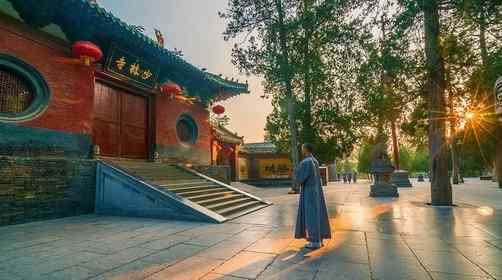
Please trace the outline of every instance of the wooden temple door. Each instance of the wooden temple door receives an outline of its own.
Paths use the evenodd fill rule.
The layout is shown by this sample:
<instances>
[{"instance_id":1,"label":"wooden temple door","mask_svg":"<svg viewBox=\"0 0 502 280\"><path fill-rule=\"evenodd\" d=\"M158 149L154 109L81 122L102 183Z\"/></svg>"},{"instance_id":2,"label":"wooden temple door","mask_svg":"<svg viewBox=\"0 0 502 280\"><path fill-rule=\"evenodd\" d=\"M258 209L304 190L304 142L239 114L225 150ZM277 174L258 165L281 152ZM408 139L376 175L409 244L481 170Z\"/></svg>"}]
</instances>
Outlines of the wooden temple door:
<instances>
[{"instance_id":1,"label":"wooden temple door","mask_svg":"<svg viewBox=\"0 0 502 280\"><path fill-rule=\"evenodd\" d=\"M93 140L94 144L100 146L100 153L103 156L138 159L147 159L148 149L147 139L148 127L147 117L148 107L147 99L143 97L134 95L118 89L110 87L102 83L96 82L94 104L94 117Z\"/></svg>"}]
</instances>

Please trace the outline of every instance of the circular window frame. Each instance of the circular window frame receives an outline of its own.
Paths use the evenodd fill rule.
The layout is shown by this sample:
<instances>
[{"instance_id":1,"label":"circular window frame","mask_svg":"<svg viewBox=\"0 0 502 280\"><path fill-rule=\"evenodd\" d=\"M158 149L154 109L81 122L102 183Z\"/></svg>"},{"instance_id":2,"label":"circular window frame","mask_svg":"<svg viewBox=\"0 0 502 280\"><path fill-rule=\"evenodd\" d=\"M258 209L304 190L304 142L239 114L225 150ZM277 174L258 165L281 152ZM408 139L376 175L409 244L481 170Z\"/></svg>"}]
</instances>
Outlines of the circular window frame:
<instances>
[{"instance_id":1,"label":"circular window frame","mask_svg":"<svg viewBox=\"0 0 502 280\"><path fill-rule=\"evenodd\" d=\"M0 53L0 68L10 71L24 80L32 91L33 99L27 109L19 113L8 113L0 112L0 122L7 122L12 123L29 121L41 115L47 108L51 99L51 93L48 84L39 71L32 66L18 58L5 54Z\"/></svg>"},{"instance_id":2,"label":"circular window frame","mask_svg":"<svg viewBox=\"0 0 502 280\"><path fill-rule=\"evenodd\" d=\"M195 145L197 142L199 134L199 128L196 121L195 121L193 117L188 114L184 113L179 116L176 121L175 128L176 133L176 137L178 141L181 145L190 146ZM189 141L182 141L178 133L178 126L180 122L181 122L184 121L188 123L192 130L192 139Z\"/></svg>"}]
</instances>

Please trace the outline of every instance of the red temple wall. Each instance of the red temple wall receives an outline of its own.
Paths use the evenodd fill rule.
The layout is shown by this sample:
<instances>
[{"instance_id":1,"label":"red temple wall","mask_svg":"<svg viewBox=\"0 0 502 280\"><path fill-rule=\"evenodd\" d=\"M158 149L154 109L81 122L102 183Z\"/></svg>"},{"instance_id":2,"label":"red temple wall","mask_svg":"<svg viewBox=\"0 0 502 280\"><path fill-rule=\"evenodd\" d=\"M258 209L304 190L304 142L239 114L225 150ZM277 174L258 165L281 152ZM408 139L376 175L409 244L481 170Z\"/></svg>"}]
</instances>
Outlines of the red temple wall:
<instances>
[{"instance_id":1,"label":"red temple wall","mask_svg":"<svg viewBox=\"0 0 502 280\"><path fill-rule=\"evenodd\" d=\"M199 103L192 104L186 101L176 99L172 99L164 95L160 95L156 101L156 139L155 143L160 156L165 159L174 161L179 160L202 164L210 164L211 135L209 121L209 113L205 107ZM195 145L185 145L180 143L177 138L176 129L176 124L179 117L184 114L188 115L193 118L197 125L198 129L198 137Z\"/></svg>"},{"instance_id":2,"label":"red temple wall","mask_svg":"<svg viewBox=\"0 0 502 280\"><path fill-rule=\"evenodd\" d=\"M43 128L75 133L92 134L92 120L94 77L93 68L85 67L73 60L69 47L54 42L56 38L51 38L22 25L18 22L14 23L7 20L0 20L0 52L17 58L29 64L39 71L47 82L52 96L48 107L42 114L31 120L19 124L25 126Z\"/></svg>"},{"instance_id":3,"label":"red temple wall","mask_svg":"<svg viewBox=\"0 0 502 280\"><path fill-rule=\"evenodd\" d=\"M46 110L34 119L16 124L26 127L43 128L64 132L92 135L93 131L94 69L90 67L85 67L72 57L70 46L56 38L45 34L16 21L0 17L0 53L11 55L29 64L39 71L46 81L51 91L51 99ZM169 160L190 162L200 164L211 164L211 136L209 122L209 113L203 105L197 103L193 104L185 101L171 99L167 96L162 95L155 98L155 137L154 141L155 147L162 157ZM179 142L176 135L176 122L181 114L186 114L192 117L198 126L198 138L194 145L184 145Z\"/></svg>"}]
</instances>

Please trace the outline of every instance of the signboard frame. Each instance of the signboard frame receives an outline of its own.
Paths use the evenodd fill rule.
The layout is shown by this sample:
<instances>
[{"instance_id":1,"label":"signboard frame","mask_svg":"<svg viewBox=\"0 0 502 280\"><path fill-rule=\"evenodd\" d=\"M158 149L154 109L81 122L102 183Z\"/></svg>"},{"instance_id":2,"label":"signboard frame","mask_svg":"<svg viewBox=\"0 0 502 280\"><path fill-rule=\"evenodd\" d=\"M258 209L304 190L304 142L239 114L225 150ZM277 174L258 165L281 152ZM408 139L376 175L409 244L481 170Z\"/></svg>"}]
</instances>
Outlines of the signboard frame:
<instances>
[{"instance_id":1,"label":"signboard frame","mask_svg":"<svg viewBox=\"0 0 502 280\"><path fill-rule=\"evenodd\" d=\"M153 89L157 86L160 72L160 66L147 60L141 58L141 57L119 47L115 44L111 44L105 64L105 71L147 88Z\"/></svg>"}]
</instances>

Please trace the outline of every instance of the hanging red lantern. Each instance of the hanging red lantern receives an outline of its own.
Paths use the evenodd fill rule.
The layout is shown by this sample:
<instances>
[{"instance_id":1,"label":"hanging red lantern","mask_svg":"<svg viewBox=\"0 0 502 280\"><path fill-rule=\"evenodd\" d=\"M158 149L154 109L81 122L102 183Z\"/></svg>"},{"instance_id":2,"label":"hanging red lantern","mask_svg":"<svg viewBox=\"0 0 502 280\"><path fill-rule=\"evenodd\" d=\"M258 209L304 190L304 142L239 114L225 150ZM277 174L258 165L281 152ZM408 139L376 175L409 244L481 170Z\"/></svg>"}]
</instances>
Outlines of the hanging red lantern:
<instances>
[{"instance_id":1,"label":"hanging red lantern","mask_svg":"<svg viewBox=\"0 0 502 280\"><path fill-rule=\"evenodd\" d=\"M161 86L161 92L170 96L173 97L182 93L182 89L181 88L178 84L171 82L167 82Z\"/></svg>"},{"instance_id":2,"label":"hanging red lantern","mask_svg":"<svg viewBox=\"0 0 502 280\"><path fill-rule=\"evenodd\" d=\"M217 105L212 108L213 113L218 114L216 115L220 115L224 113L225 112L225 108L221 105Z\"/></svg>"},{"instance_id":3,"label":"hanging red lantern","mask_svg":"<svg viewBox=\"0 0 502 280\"><path fill-rule=\"evenodd\" d=\"M223 150L224 154L228 157L232 156L232 155L234 151L235 150L231 147L227 147L229 146L223 148Z\"/></svg>"},{"instance_id":4,"label":"hanging red lantern","mask_svg":"<svg viewBox=\"0 0 502 280\"><path fill-rule=\"evenodd\" d=\"M79 41L73 44L72 51L74 56L82 60L85 65L90 67L91 63L93 63L100 60L103 56L103 52L102 51L98 46L91 42L87 41Z\"/></svg>"}]
</instances>

